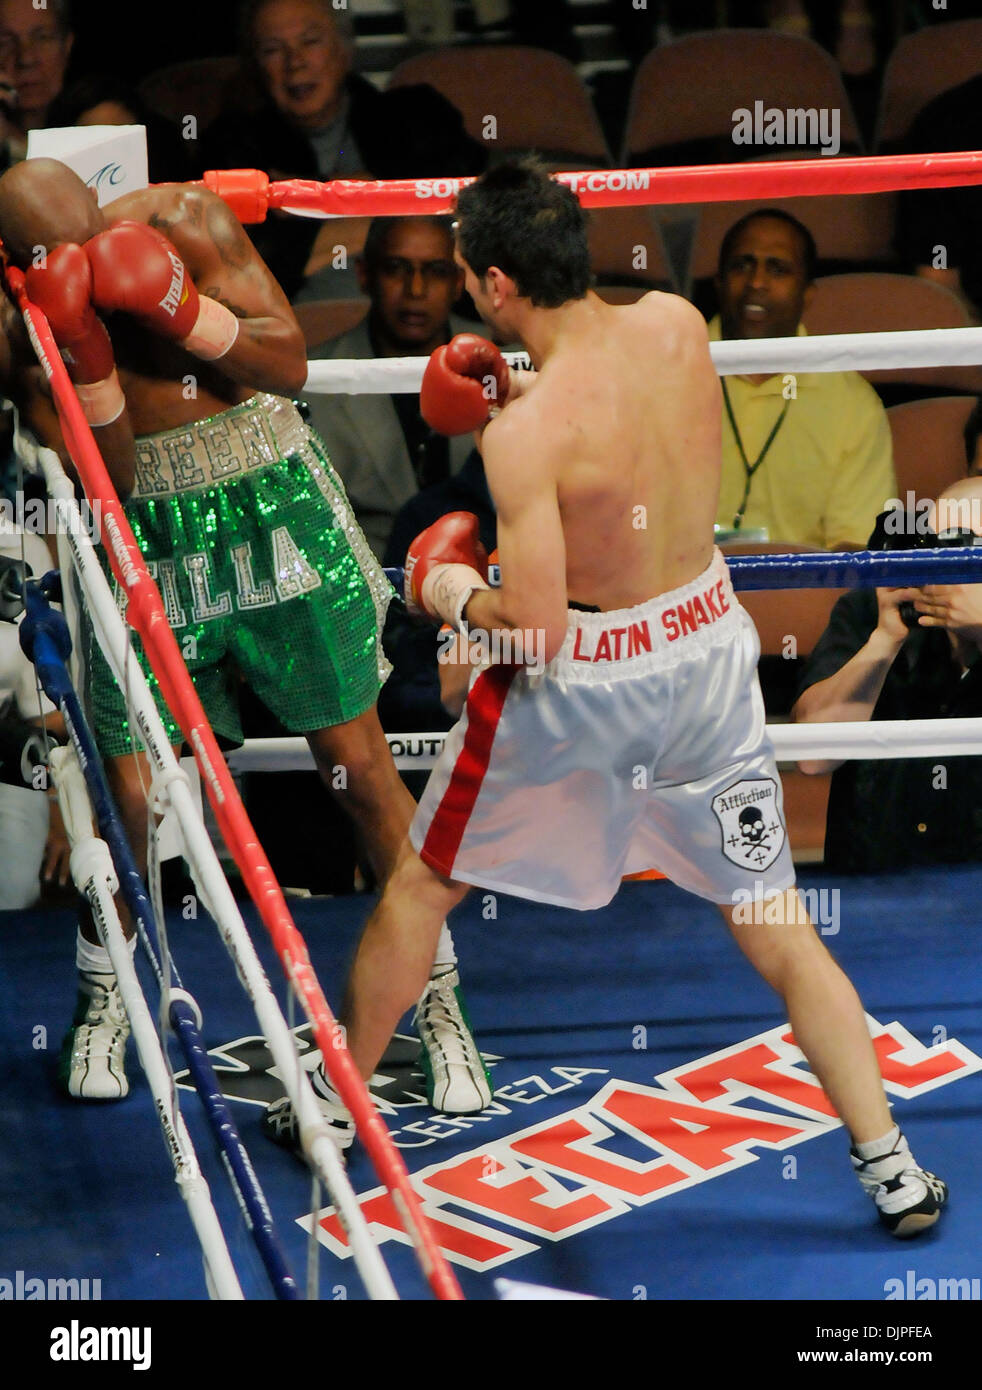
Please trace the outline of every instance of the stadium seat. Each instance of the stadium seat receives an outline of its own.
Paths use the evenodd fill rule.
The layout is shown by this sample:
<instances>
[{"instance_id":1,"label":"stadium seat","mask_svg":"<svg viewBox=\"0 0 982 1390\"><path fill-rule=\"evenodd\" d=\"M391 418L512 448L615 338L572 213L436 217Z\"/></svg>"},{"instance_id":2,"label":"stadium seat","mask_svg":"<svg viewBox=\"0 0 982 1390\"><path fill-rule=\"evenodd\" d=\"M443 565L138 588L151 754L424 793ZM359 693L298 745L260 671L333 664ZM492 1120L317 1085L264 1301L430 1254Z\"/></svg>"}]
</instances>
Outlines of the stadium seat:
<instances>
[{"instance_id":1,"label":"stadium seat","mask_svg":"<svg viewBox=\"0 0 982 1390\"><path fill-rule=\"evenodd\" d=\"M600 285L638 285L644 288L675 288L675 278L665 250L659 225L648 209L639 207L592 209L589 218L589 237L592 268Z\"/></svg>"},{"instance_id":2,"label":"stadium seat","mask_svg":"<svg viewBox=\"0 0 982 1390\"><path fill-rule=\"evenodd\" d=\"M640 285L636 286L622 285L605 285L597 287L597 294L603 301L614 306L621 305L627 305L635 303L650 291L647 287Z\"/></svg>"},{"instance_id":3,"label":"stadium seat","mask_svg":"<svg viewBox=\"0 0 982 1390\"><path fill-rule=\"evenodd\" d=\"M805 657L811 652L825 628L833 605L844 590L827 588L795 588L780 590L750 590L739 593L739 600L751 615L760 635L762 656ZM721 548L726 558L742 555L792 554L824 554L811 547L778 541L764 542L726 542Z\"/></svg>"},{"instance_id":4,"label":"stadium seat","mask_svg":"<svg viewBox=\"0 0 982 1390\"><path fill-rule=\"evenodd\" d=\"M226 97L234 91L241 100L243 93L243 78L238 57L228 56L191 60L171 65L151 73L140 82L138 91L152 110L180 125L186 115L195 115L199 135L224 109Z\"/></svg>"},{"instance_id":5,"label":"stadium seat","mask_svg":"<svg viewBox=\"0 0 982 1390\"><path fill-rule=\"evenodd\" d=\"M874 147L877 152L888 152L901 142L918 114L934 97L982 73L982 19L952 19L917 30L901 38L891 54L884 73Z\"/></svg>"},{"instance_id":6,"label":"stadium seat","mask_svg":"<svg viewBox=\"0 0 982 1390\"><path fill-rule=\"evenodd\" d=\"M892 407L887 412L893 443L894 463L901 500L909 490L919 499L936 497L948 486L965 476L967 465L964 437L965 424L978 399L974 396L950 396L941 398L927 398Z\"/></svg>"},{"instance_id":7,"label":"stadium seat","mask_svg":"<svg viewBox=\"0 0 982 1390\"><path fill-rule=\"evenodd\" d=\"M804 323L810 334L877 332L968 327L972 322L962 301L946 287L917 276L875 273L828 276L816 281L814 298L804 314ZM861 373L876 387L897 383L912 387L976 393L982 391L982 366L947 366L931 368L906 367Z\"/></svg>"},{"instance_id":8,"label":"stadium seat","mask_svg":"<svg viewBox=\"0 0 982 1390\"><path fill-rule=\"evenodd\" d=\"M444 94L460 111L470 136L485 142L494 156L535 150L549 165L577 168L610 166L610 153L589 93L572 63L548 50L519 46L485 46L476 51L473 47L453 47L422 53L399 64L390 76L389 88L426 82ZM488 139L487 122L492 116L496 124L495 139Z\"/></svg>"},{"instance_id":9,"label":"stadium seat","mask_svg":"<svg viewBox=\"0 0 982 1390\"><path fill-rule=\"evenodd\" d=\"M317 233L304 270L305 280L336 263L339 251L343 250L345 262L349 265L361 254L372 218L368 217L335 217L323 222Z\"/></svg>"},{"instance_id":10,"label":"stadium seat","mask_svg":"<svg viewBox=\"0 0 982 1390\"><path fill-rule=\"evenodd\" d=\"M755 100L765 99L764 106L789 109L823 108L840 111L840 142L845 150L861 150L860 132L837 65L825 50L809 39L753 29L724 29L690 34L651 50L639 66L631 90L623 148L623 163L632 166L666 163L730 162L771 151L775 148L732 144L733 112L740 108L753 109Z\"/></svg>"}]
</instances>

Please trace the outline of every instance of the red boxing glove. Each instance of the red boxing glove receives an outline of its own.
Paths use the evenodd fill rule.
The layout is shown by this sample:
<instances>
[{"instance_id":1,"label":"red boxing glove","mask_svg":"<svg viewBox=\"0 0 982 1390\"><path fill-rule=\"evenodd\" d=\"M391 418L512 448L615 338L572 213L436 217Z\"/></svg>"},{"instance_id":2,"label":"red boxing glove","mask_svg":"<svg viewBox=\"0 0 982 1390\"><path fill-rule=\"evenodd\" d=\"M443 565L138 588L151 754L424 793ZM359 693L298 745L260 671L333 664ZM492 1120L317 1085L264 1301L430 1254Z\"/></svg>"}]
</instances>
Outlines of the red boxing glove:
<instances>
[{"instance_id":1,"label":"red boxing glove","mask_svg":"<svg viewBox=\"0 0 982 1390\"><path fill-rule=\"evenodd\" d=\"M487 581L487 554L479 539L479 520L469 512L454 512L445 515L421 533L411 545L405 563L404 593L408 612L448 623L459 629L467 601L476 590L489 588Z\"/></svg>"},{"instance_id":2,"label":"red boxing glove","mask_svg":"<svg viewBox=\"0 0 982 1390\"><path fill-rule=\"evenodd\" d=\"M493 343L475 334L457 334L449 343L435 350L428 362L421 387L420 408L423 417L432 428L445 435L459 435L478 429L487 422L492 407L505 404L510 386L510 370L502 354Z\"/></svg>"},{"instance_id":3,"label":"red boxing glove","mask_svg":"<svg viewBox=\"0 0 982 1390\"><path fill-rule=\"evenodd\" d=\"M115 367L114 354L108 332L92 306L92 277L88 259L82 247L72 242L53 249L40 266L32 266L25 273L25 283L28 296L45 314L56 342L62 351L74 381L86 383L101 381L109 376Z\"/></svg>"},{"instance_id":4,"label":"red boxing glove","mask_svg":"<svg viewBox=\"0 0 982 1390\"><path fill-rule=\"evenodd\" d=\"M94 304L101 310L126 312L136 317L150 328L165 337L181 341L192 333L199 315L199 295L182 260L169 240L153 227L135 221L122 221L89 239L84 248L91 266Z\"/></svg>"},{"instance_id":5,"label":"red boxing glove","mask_svg":"<svg viewBox=\"0 0 982 1390\"><path fill-rule=\"evenodd\" d=\"M25 273L25 285L29 299L43 311L68 368L88 423L95 428L113 423L123 412L126 402L117 376L112 345L107 330L91 305L92 277L88 258L83 248L72 242L52 249L41 266L31 266Z\"/></svg>"}]
</instances>

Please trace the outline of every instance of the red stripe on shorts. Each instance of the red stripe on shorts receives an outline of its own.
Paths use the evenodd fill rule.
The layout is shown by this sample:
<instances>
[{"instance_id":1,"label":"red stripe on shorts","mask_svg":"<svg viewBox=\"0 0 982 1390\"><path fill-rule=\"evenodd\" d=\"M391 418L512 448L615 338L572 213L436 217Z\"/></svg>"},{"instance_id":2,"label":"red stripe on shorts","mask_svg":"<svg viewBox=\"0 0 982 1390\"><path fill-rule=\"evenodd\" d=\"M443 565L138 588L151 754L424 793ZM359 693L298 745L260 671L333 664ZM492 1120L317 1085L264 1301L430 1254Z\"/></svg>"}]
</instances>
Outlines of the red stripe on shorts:
<instances>
[{"instance_id":1,"label":"red stripe on shorts","mask_svg":"<svg viewBox=\"0 0 982 1390\"><path fill-rule=\"evenodd\" d=\"M467 730L447 787L433 817L420 852L421 859L443 876L452 877L453 864L484 779L495 735L507 695L519 667L511 665L494 665L483 671L474 684L467 698Z\"/></svg>"}]
</instances>

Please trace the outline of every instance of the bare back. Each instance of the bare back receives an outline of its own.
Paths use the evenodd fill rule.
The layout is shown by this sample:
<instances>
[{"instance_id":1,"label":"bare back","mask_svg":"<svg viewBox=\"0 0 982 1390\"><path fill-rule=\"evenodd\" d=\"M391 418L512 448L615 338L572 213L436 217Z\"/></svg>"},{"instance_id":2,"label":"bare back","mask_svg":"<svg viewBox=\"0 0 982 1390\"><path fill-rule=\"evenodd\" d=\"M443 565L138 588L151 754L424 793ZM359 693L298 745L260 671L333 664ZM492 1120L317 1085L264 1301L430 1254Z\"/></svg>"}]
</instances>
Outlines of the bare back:
<instances>
[{"instance_id":1,"label":"bare back","mask_svg":"<svg viewBox=\"0 0 982 1390\"><path fill-rule=\"evenodd\" d=\"M567 593L570 600L608 610L632 606L696 578L710 563L720 475L721 391L709 353L705 323L693 307L678 297L653 292L634 305L613 308L591 293L571 314L533 389L514 403L514 425L521 429L525 467L552 467L565 543Z\"/></svg>"}]
</instances>

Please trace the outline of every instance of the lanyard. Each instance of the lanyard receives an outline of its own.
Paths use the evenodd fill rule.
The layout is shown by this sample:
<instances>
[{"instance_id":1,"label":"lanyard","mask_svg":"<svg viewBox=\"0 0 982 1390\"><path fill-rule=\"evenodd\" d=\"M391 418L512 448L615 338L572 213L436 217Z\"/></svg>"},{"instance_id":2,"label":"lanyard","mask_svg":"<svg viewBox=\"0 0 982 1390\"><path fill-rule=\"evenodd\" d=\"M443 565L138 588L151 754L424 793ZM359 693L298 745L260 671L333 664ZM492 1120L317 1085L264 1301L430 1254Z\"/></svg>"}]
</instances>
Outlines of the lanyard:
<instances>
[{"instance_id":1,"label":"lanyard","mask_svg":"<svg viewBox=\"0 0 982 1390\"><path fill-rule=\"evenodd\" d=\"M752 479L763 462L779 431L787 413L791 398L786 398L781 412L756 460L751 466L748 460L735 419L725 379L722 379L722 388L727 413L744 468L746 480L743 495L733 522L733 530L740 529L748 502Z\"/></svg>"}]
</instances>

